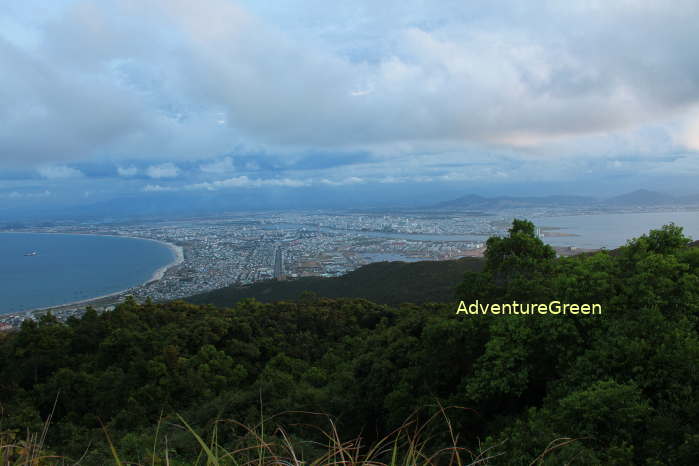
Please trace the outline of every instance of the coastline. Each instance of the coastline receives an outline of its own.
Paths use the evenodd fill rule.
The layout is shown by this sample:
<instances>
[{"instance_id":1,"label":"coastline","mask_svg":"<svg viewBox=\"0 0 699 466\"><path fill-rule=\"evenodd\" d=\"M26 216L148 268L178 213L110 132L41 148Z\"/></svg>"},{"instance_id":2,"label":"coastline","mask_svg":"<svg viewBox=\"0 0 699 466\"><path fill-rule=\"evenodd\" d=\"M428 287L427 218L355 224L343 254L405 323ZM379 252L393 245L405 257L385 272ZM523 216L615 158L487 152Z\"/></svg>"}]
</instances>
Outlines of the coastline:
<instances>
[{"instance_id":1,"label":"coastline","mask_svg":"<svg viewBox=\"0 0 699 466\"><path fill-rule=\"evenodd\" d=\"M118 296L126 293L133 289L159 281L164 277L168 270L181 264L184 262L184 251L182 247L172 243L156 239L133 236L106 234L92 233L72 233L17 231L6 231L1 233L28 233L47 234L70 235L101 236L120 238L128 238L141 240L152 241L164 245L173 253L174 257L171 262L159 268L153 273L149 279L144 282L128 288L103 295L98 296L76 301L38 308L4 314L0 314L0 319L6 318L23 316L27 317L31 316L35 313L62 309L68 307L89 304L98 301Z\"/></svg>"},{"instance_id":2,"label":"coastline","mask_svg":"<svg viewBox=\"0 0 699 466\"><path fill-rule=\"evenodd\" d=\"M172 262L166 265L161 267L154 272L150 279L139 286L147 285L147 284L161 280L168 270L181 264L184 262L184 251L182 247L168 242L146 238L136 238L139 239L146 239L152 241L157 242L166 246L172 251L175 256Z\"/></svg>"}]
</instances>

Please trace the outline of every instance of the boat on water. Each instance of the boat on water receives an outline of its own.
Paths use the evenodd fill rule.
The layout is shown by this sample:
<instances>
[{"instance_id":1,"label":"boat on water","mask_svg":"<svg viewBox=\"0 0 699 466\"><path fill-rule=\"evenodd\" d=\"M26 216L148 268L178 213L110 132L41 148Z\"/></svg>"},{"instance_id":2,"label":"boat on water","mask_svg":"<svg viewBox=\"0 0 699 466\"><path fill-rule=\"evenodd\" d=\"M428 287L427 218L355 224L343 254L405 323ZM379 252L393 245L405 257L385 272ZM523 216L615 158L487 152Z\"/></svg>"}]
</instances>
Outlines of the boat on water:
<instances>
[{"instance_id":1,"label":"boat on water","mask_svg":"<svg viewBox=\"0 0 699 466\"><path fill-rule=\"evenodd\" d=\"M36 256L39 254L35 251L31 251L33 252L28 252L23 255L25 256Z\"/></svg>"}]
</instances>

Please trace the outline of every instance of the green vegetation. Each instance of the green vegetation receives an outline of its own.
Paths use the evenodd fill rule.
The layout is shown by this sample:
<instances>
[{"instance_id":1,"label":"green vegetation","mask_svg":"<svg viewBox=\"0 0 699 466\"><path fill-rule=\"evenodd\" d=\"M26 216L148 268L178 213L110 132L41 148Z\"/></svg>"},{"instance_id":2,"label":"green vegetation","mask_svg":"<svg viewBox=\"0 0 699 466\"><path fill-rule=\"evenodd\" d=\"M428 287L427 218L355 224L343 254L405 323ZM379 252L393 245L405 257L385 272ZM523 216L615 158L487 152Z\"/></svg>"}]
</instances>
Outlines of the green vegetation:
<instances>
[{"instance_id":1,"label":"green vegetation","mask_svg":"<svg viewBox=\"0 0 699 466\"><path fill-rule=\"evenodd\" d=\"M456 294L467 302L600 303L603 315L456 315L457 301L390 306L361 299L335 299L306 295L294 302L263 303L244 299L231 308L176 302L162 304L126 302L113 311L99 315L94 312L60 325L50 315L0 339L0 431L15 438L45 429L42 420L53 417L44 442L48 451L92 465L130 461L142 464L287 464L278 460L340 464L699 464L699 248L691 247L678 226L669 225L629 242L619 250L559 259L534 236L531 223L516 220L507 238L490 238L484 270L467 272Z\"/></svg>"}]
</instances>

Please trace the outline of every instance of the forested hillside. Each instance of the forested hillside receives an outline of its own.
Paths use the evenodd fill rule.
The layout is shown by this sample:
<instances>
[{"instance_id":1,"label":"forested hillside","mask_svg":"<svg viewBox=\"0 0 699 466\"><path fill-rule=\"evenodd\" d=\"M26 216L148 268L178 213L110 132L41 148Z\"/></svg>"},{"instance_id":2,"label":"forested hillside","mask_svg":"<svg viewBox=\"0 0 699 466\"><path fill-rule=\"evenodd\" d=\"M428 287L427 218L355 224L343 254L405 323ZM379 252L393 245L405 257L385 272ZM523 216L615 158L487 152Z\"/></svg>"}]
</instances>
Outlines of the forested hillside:
<instances>
[{"instance_id":1,"label":"forested hillside","mask_svg":"<svg viewBox=\"0 0 699 466\"><path fill-rule=\"evenodd\" d=\"M390 464L425 464L428 456L457 441L465 458L481 458L479 464L699 464L699 248L690 248L679 227L670 225L632 241L614 254L604 252L560 259L534 235L532 223L515 221L508 237L489 239L484 270L467 272L456 294L466 302L599 303L602 315L456 315L458 300L427 304L382 305L361 299L333 299L308 296L293 302L262 303L245 299L230 309L179 302L161 304L126 302L114 311L98 315L94 311L61 325L48 316L37 323L26 322L19 332L2 335L0 342L1 431L7 435L41 431L43 420L53 413L46 441L47 450L76 459L85 454L81 464L105 464L111 461L106 431L121 459L147 464L183 464L192 464L203 449L195 436L179 427L184 420L208 442L215 431L214 443L230 452L256 443L236 421L255 427L263 416L270 441L289 442L304 459L319 458L329 442L314 426L330 429L327 418L310 413L327 413L344 441L362 435L365 450L411 418L410 430L426 423L432 415L451 422L430 422L423 432L430 443L418 446L427 456L410 463L411 445L388 444L374 452L375 461ZM236 453L235 460L256 459L254 448ZM284 426L286 437L273 433L275 426ZM230 458L221 458L221 464L237 464Z\"/></svg>"}]
</instances>

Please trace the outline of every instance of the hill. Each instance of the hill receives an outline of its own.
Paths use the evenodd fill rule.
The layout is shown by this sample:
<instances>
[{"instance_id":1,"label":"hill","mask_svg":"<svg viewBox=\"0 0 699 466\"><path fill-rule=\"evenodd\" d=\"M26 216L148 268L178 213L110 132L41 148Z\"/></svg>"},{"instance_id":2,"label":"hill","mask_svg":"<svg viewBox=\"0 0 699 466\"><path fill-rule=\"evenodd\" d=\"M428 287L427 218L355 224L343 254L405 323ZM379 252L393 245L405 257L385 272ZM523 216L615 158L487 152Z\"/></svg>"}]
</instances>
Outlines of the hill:
<instances>
[{"instance_id":1,"label":"hill","mask_svg":"<svg viewBox=\"0 0 699 466\"><path fill-rule=\"evenodd\" d=\"M611 205L642 206L670 205L678 202L678 199L667 194L644 189L640 189L635 191L610 198L606 202Z\"/></svg>"},{"instance_id":2,"label":"hill","mask_svg":"<svg viewBox=\"0 0 699 466\"><path fill-rule=\"evenodd\" d=\"M474 194L470 194L455 199L442 202L432 206L437 209L450 209L455 208L462 209L487 210L494 210L514 208L541 207L564 206L575 206L592 205L600 202L592 197L564 195L533 197L502 196L489 198Z\"/></svg>"},{"instance_id":3,"label":"hill","mask_svg":"<svg viewBox=\"0 0 699 466\"><path fill-rule=\"evenodd\" d=\"M230 306L245 298L254 298L262 302L297 299L305 292L309 291L323 297L332 298L363 298L382 304L399 304L405 302L421 303L428 302L445 302L454 300L456 286L463 280L464 273L468 271L477 272L483 270L484 260L479 258L463 258L458 260L438 261L424 261L411 263L401 262L378 262L361 267L340 277L326 278L310 277L286 281L269 280L246 286L232 286L185 298L189 302L197 304L212 304L218 306Z\"/></svg>"},{"instance_id":4,"label":"hill","mask_svg":"<svg viewBox=\"0 0 699 466\"><path fill-rule=\"evenodd\" d=\"M502 196L496 197L485 197L474 194L470 194L436 204L431 208L441 210L460 209L466 209L488 211L495 211L503 209L546 207L608 207L612 208L625 207L649 207L687 205L696 205L699 201L699 195L693 195L676 197L668 194L644 189L640 189L616 196L602 199L582 196L560 195L533 197Z\"/></svg>"}]
</instances>

